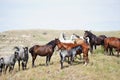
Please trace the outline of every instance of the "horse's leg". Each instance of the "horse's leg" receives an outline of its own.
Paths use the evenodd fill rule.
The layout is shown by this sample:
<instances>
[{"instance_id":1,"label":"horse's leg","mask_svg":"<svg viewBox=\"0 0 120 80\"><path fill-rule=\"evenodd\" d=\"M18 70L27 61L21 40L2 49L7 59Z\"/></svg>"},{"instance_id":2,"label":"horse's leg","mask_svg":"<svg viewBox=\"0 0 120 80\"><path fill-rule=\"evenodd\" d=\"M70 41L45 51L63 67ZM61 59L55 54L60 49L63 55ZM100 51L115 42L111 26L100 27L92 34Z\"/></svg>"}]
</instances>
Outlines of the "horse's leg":
<instances>
[{"instance_id":1,"label":"horse's leg","mask_svg":"<svg viewBox=\"0 0 120 80\"><path fill-rule=\"evenodd\" d=\"M104 44L104 54L107 55L108 55L108 45L106 44Z\"/></svg>"},{"instance_id":2,"label":"horse's leg","mask_svg":"<svg viewBox=\"0 0 120 80\"><path fill-rule=\"evenodd\" d=\"M76 52L79 56L80 58L78 59L82 60L81 52Z\"/></svg>"},{"instance_id":3,"label":"horse's leg","mask_svg":"<svg viewBox=\"0 0 120 80\"><path fill-rule=\"evenodd\" d=\"M68 64L70 64L70 60L68 55Z\"/></svg>"},{"instance_id":4,"label":"horse's leg","mask_svg":"<svg viewBox=\"0 0 120 80\"><path fill-rule=\"evenodd\" d=\"M37 56L38 55L34 55L33 57L32 55L32 67L35 67L34 62Z\"/></svg>"},{"instance_id":5,"label":"horse's leg","mask_svg":"<svg viewBox=\"0 0 120 80\"><path fill-rule=\"evenodd\" d=\"M20 60L18 60L19 72L20 70Z\"/></svg>"},{"instance_id":6,"label":"horse's leg","mask_svg":"<svg viewBox=\"0 0 120 80\"><path fill-rule=\"evenodd\" d=\"M77 51L76 52L76 53L74 57L74 59L78 57L77 56L78 54L80 58L78 59L81 60L82 59L81 54L81 52ZM74 60L73 59L73 61L74 61Z\"/></svg>"},{"instance_id":7,"label":"horse's leg","mask_svg":"<svg viewBox=\"0 0 120 80\"><path fill-rule=\"evenodd\" d=\"M90 52L93 53L93 46L94 45L90 44Z\"/></svg>"},{"instance_id":8,"label":"horse's leg","mask_svg":"<svg viewBox=\"0 0 120 80\"><path fill-rule=\"evenodd\" d=\"M113 49L111 47L112 51L111 49L112 52L113 57L114 56Z\"/></svg>"},{"instance_id":9,"label":"horse's leg","mask_svg":"<svg viewBox=\"0 0 120 80\"><path fill-rule=\"evenodd\" d=\"M110 52L110 55L114 55L113 50L112 48L109 48Z\"/></svg>"},{"instance_id":10,"label":"horse's leg","mask_svg":"<svg viewBox=\"0 0 120 80\"><path fill-rule=\"evenodd\" d=\"M28 61L27 59L25 62L25 69L27 69L27 65Z\"/></svg>"},{"instance_id":11,"label":"horse's leg","mask_svg":"<svg viewBox=\"0 0 120 80\"><path fill-rule=\"evenodd\" d=\"M23 61L22 62L22 70L24 70L25 65Z\"/></svg>"},{"instance_id":12,"label":"horse's leg","mask_svg":"<svg viewBox=\"0 0 120 80\"><path fill-rule=\"evenodd\" d=\"M13 69L12 65L10 65L9 67L9 71L10 73Z\"/></svg>"},{"instance_id":13,"label":"horse's leg","mask_svg":"<svg viewBox=\"0 0 120 80\"><path fill-rule=\"evenodd\" d=\"M83 57L85 61L84 65L87 65L89 61L88 56L88 50L83 50L84 52L83 53Z\"/></svg>"},{"instance_id":14,"label":"horse's leg","mask_svg":"<svg viewBox=\"0 0 120 80\"><path fill-rule=\"evenodd\" d=\"M106 47L104 43L104 56L106 53Z\"/></svg>"},{"instance_id":15,"label":"horse's leg","mask_svg":"<svg viewBox=\"0 0 120 80\"><path fill-rule=\"evenodd\" d=\"M117 53L117 57L119 57L119 52L120 52L118 48Z\"/></svg>"},{"instance_id":16,"label":"horse's leg","mask_svg":"<svg viewBox=\"0 0 120 80\"><path fill-rule=\"evenodd\" d=\"M7 70L8 66L8 64L5 68L5 75Z\"/></svg>"},{"instance_id":17,"label":"horse's leg","mask_svg":"<svg viewBox=\"0 0 120 80\"><path fill-rule=\"evenodd\" d=\"M60 61L61 65L61 69L63 69L63 64L65 57L62 56L62 54L60 54L61 60Z\"/></svg>"},{"instance_id":18,"label":"horse's leg","mask_svg":"<svg viewBox=\"0 0 120 80\"><path fill-rule=\"evenodd\" d=\"M72 65L74 58L74 56L72 54L71 56L70 59L71 57L70 64L71 65Z\"/></svg>"},{"instance_id":19,"label":"horse's leg","mask_svg":"<svg viewBox=\"0 0 120 80\"><path fill-rule=\"evenodd\" d=\"M46 66L48 66L49 56L48 54L46 57Z\"/></svg>"},{"instance_id":20,"label":"horse's leg","mask_svg":"<svg viewBox=\"0 0 120 80\"><path fill-rule=\"evenodd\" d=\"M50 55L49 58L49 63L50 65L51 56L53 55Z\"/></svg>"},{"instance_id":21,"label":"horse's leg","mask_svg":"<svg viewBox=\"0 0 120 80\"><path fill-rule=\"evenodd\" d=\"M96 44L94 45L95 49L97 48Z\"/></svg>"}]
</instances>

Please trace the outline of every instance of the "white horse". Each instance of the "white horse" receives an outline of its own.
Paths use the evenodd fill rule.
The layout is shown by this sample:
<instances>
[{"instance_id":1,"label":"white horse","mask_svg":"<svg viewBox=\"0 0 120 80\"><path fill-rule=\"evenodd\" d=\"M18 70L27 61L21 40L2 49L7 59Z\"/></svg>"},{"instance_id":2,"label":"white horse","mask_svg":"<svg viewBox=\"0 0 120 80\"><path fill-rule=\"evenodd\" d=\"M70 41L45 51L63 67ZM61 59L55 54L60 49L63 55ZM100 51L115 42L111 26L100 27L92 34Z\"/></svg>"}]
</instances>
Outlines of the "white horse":
<instances>
[{"instance_id":1,"label":"white horse","mask_svg":"<svg viewBox=\"0 0 120 80\"><path fill-rule=\"evenodd\" d=\"M73 43L75 42L71 39L67 40L69 39L66 39L66 37L64 33L61 33L59 39L61 42L66 43Z\"/></svg>"},{"instance_id":2,"label":"white horse","mask_svg":"<svg viewBox=\"0 0 120 80\"><path fill-rule=\"evenodd\" d=\"M78 36L78 35L73 33L71 36L70 40L74 41L74 40L79 38L83 40L85 40L86 43L89 43L89 38L84 39L84 37L82 36Z\"/></svg>"}]
</instances>

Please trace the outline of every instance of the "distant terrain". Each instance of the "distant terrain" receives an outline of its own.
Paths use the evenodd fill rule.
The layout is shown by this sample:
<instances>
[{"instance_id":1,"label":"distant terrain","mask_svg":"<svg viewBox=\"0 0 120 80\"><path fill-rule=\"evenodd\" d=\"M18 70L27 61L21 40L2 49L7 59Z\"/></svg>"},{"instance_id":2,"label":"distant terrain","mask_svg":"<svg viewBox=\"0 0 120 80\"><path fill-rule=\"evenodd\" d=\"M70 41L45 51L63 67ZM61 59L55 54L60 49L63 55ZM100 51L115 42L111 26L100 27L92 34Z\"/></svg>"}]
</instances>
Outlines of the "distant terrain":
<instances>
[{"instance_id":1,"label":"distant terrain","mask_svg":"<svg viewBox=\"0 0 120 80\"><path fill-rule=\"evenodd\" d=\"M55 51L52 57L50 66L45 66L45 57L40 57L38 56L35 62L35 65L38 67L32 68L31 65L31 57L30 53L29 56L28 69L24 71L20 70L19 72L18 69L18 64L15 65L15 68L11 75L8 73L5 75L0 76L0 80L117 80L119 79L120 71L120 57L113 56L109 56L105 55L104 54L103 48L100 46L93 52L95 53L91 55L90 53L89 57L90 61L88 65L87 66L83 66L83 63L78 59L77 58L72 66L71 66L65 62L64 65L65 67L62 71L60 68L60 62L59 52L57 51ZM80 30L41 30L37 29L39 30L14 30L2 32L0 34L0 56L4 56L12 54L14 52L13 48L16 46L28 46L29 48L36 44L41 45L43 45L54 39L59 37L60 33L63 32L65 33L68 39L69 39L72 34L75 33L79 35L79 36L83 36L84 35L84 31ZM92 31L93 34L99 35L103 34L109 37L113 37L112 36L120 38L120 31L116 31L98 32Z\"/></svg>"}]
</instances>

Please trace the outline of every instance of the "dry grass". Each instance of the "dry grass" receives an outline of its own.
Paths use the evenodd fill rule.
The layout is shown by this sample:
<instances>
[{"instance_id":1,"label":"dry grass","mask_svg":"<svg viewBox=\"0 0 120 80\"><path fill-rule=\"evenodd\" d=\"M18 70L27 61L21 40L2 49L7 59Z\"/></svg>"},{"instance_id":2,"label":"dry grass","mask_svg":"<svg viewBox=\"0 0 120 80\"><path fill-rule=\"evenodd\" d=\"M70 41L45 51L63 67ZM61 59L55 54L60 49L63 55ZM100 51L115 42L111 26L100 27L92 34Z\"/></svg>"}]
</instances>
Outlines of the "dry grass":
<instances>
[{"instance_id":1,"label":"dry grass","mask_svg":"<svg viewBox=\"0 0 120 80\"><path fill-rule=\"evenodd\" d=\"M14 71L10 74L11 73L4 74L0 76L0 80L117 80L119 79L120 71L120 56L119 58L115 56L108 56L103 54L103 51L100 46L98 49L93 52L96 54L89 55L90 62L89 63L87 66L83 66L82 60L76 59L72 66L66 63L68 62L64 62L64 69L61 70L60 67L60 62L59 52L55 51L55 52L52 57L50 64L50 66L45 66L45 57L40 57L38 56L35 62L36 67L34 68L31 67L31 57L30 53L29 56L28 69L24 71L22 70L18 71L18 64L15 65L15 67ZM61 31L49 30L30 30L26 31L10 31L4 32L0 34L1 39L0 40L0 55L8 55L12 53L13 51L13 47L22 45L31 47L32 45L39 44L45 44L56 37L58 37ZM108 36L113 36L120 37L120 33L119 31L117 32L92 32L98 35L100 34L104 34ZM79 31L62 31L64 32L69 36L73 33L75 33L79 35L83 35L83 31Z\"/></svg>"}]
</instances>

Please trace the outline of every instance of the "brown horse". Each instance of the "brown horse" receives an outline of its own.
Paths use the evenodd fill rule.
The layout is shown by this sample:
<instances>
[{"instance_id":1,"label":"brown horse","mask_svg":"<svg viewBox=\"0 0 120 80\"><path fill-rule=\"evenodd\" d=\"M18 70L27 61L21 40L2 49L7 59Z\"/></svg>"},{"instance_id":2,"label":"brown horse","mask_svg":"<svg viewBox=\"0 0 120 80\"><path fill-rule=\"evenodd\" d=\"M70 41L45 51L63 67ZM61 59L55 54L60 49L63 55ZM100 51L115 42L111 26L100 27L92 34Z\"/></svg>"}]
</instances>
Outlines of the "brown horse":
<instances>
[{"instance_id":1,"label":"brown horse","mask_svg":"<svg viewBox=\"0 0 120 80\"><path fill-rule=\"evenodd\" d=\"M85 43L87 42L79 38L77 39L75 39L74 43L75 41L75 44L81 45L82 49L83 57L86 62L84 63L88 63L89 62L88 55L88 54L90 47L88 43Z\"/></svg>"},{"instance_id":2,"label":"brown horse","mask_svg":"<svg viewBox=\"0 0 120 80\"><path fill-rule=\"evenodd\" d=\"M68 50L68 51L77 46L81 46L82 48L83 57L85 61L85 65L87 65L88 61L89 63L88 54L89 48L87 44L87 42L86 44L83 40L84 44L79 43L78 44L76 39L76 44L70 43L63 43L59 41L61 40L57 39L56 43L57 42L58 49L64 49ZM80 51L80 53L81 53L81 52Z\"/></svg>"},{"instance_id":3,"label":"brown horse","mask_svg":"<svg viewBox=\"0 0 120 80\"><path fill-rule=\"evenodd\" d=\"M29 49L30 54L31 52L32 60L32 67L34 67L34 62L37 56L37 55L42 56L46 56L46 65L48 65L50 61L52 54L53 56L54 49L56 46L56 39L51 41L45 45L35 45Z\"/></svg>"},{"instance_id":4,"label":"brown horse","mask_svg":"<svg viewBox=\"0 0 120 80\"><path fill-rule=\"evenodd\" d=\"M120 48L120 38L113 37L109 37L105 39L104 42L104 49L108 54L108 51L110 51L110 55L114 55L112 49L113 51L113 48L116 50L118 55L116 56L119 56Z\"/></svg>"}]
</instances>

